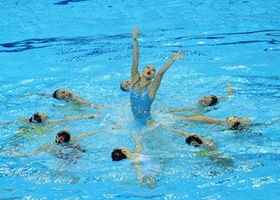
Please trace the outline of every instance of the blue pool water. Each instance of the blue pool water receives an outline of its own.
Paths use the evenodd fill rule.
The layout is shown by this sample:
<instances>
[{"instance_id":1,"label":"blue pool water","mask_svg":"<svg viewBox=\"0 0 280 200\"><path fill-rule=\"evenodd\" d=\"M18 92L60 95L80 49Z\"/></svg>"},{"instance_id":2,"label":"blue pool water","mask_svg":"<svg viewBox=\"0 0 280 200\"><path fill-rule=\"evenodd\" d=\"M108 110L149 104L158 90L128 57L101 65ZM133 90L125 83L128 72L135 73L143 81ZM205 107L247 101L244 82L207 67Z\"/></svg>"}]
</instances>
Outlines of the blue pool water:
<instances>
[{"instance_id":1,"label":"blue pool water","mask_svg":"<svg viewBox=\"0 0 280 200\"><path fill-rule=\"evenodd\" d=\"M0 199L208 199L277 199L280 195L280 179L279 122L269 126L257 126L238 134L219 126L178 121L167 111L172 108L196 106L198 98L207 94L224 95L227 91L225 85L230 81L234 90L233 97L217 105L205 116L223 118L233 115L247 117L254 122L269 122L280 118L279 106L280 88L280 18L278 1L202 0L198 1L180 0L169 1L125 0L108 1L80 0L58 0L46 1L24 0L0 1L0 61L0 86L1 130ZM216 142L220 153L233 159L235 167L224 169L205 157L196 157L197 149L186 145L183 137L159 127L141 127L135 124L129 105L129 94L121 91L118 86L123 79L129 79L132 59L132 28L140 26L139 42L140 58L140 70L149 63L160 69L169 58L169 52L186 51L183 62L175 62L165 74L152 108L153 118L158 122L190 133L195 132ZM57 131L69 129L74 137L86 132L103 129L114 124L121 125L120 129L107 131L87 138L79 143L88 152L74 163L68 163L44 153L33 157L15 157L10 155L11 150L26 153L34 151L43 144L54 141ZM131 163L125 161L116 163L111 161L110 154L114 147L125 146L133 151L134 143L131 134L142 135L143 154L149 154L158 168L155 179L158 187L151 189L137 185L137 175ZM42 134L19 134L29 126L23 123L6 124L22 117L29 117L37 111L48 113L50 120L72 115L100 114L100 118L59 123L38 128L44 129ZM77 106L36 94L41 93L50 94L61 86L78 94L83 98L105 107L99 111L86 106ZM187 116L189 113L176 113L175 116Z\"/></svg>"}]
</instances>

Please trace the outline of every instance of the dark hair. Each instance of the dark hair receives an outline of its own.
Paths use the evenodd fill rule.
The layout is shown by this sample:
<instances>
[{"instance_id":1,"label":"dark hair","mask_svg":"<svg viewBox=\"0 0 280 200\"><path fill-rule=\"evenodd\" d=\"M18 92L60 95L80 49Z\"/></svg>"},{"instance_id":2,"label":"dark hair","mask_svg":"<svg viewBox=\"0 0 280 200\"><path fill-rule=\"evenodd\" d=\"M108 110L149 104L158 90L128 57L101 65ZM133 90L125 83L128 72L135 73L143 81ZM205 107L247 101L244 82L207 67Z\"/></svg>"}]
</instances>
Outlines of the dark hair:
<instances>
[{"instance_id":1,"label":"dark hair","mask_svg":"<svg viewBox=\"0 0 280 200\"><path fill-rule=\"evenodd\" d=\"M52 95L52 97L57 99L57 91L59 90L61 89L57 89L57 90L56 89Z\"/></svg>"},{"instance_id":2,"label":"dark hair","mask_svg":"<svg viewBox=\"0 0 280 200\"><path fill-rule=\"evenodd\" d=\"M193 135L186 138L186 143L190 145L194 140L196 142L200 145L203 143L201 139L200 139L195 135Z\"/></svg>"},{"instance_id":3,"label":"dark hair","mask_svg":"<svg viewBox=\"0 0 280 200\"><path fill-rule=\"evenodd\" d=\"M57 133L57 137L63 137L64 138L63 142L69 142L71 138L71 136L69 132L69 131L64 130L62 131L61 131ZM56 143L60 144L59 143L61 142L56 140Z\"/></svg>"},{"instance_id":4,"label":"dark hair","mask_svg":"<svg viewBox=\"0 0 280 200\"><path fill-rule=\"evenodd\" d=\"M29 117L29 122L33 122L42 123L42 119L40 115L38 114L40 113L35 113L35 115L34 113L30 119Z\"/></svg>"},{"instance_id":5,"label":"dark hair","mask_svg":"<svg viewBox=\"0 0 280 200\"><path fill-rule=\"evenodd\" d=\"M125 87L122 87L122 82L120 85L120 89L123 91L128 91L123 88Z\"/></svg>"},{"instance_id":6,"label":"dark hair","mask_svg":"<svg viewBox=\"0 0 280 200\"><path fill-rule=\"evenodd\" d=\"M233 130L237 130L241 131L243 128L242 124L239 122L235 122L231 127L230 129Z\"/></svg>"},{"instance_id":7,"label":"dark hair","mask_svg":"<svg viewBox=\"0 0 280 200\"><path fill-rule=\"evenodd\" d=\"M210 104L208 105L211 106L216 105L218 103L218 99L215 95L211 95L212 100Z\"/></svg>"},{"instance_id":8,"label":"dark hair","mask_svg":"<svg viewBox=\"0 0 280 200\"><path fill-rule=\"evenodd\" d=\"M115 161L119 161L123 159L126 159L127 158L125 154L122 153L121 149L120 149L117 148L113 150L111 154L112 160Z\"/></svg>"}]
</instances>

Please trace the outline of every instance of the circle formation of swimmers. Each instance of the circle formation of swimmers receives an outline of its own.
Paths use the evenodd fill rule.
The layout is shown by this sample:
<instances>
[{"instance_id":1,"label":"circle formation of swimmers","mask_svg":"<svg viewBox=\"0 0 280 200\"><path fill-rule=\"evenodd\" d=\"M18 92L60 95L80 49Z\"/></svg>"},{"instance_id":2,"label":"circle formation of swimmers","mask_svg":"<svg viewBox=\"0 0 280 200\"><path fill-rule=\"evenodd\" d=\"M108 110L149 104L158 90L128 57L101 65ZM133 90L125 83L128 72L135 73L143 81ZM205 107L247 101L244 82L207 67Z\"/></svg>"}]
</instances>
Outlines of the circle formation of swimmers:
<instances>
[{"instance_id":1,"label":"circle formation of swimmers","mask_svg":"<svg viewBox=\"0 0 280 200\"><path fill-rule=\"evenodd\" d=\"M132 32L133 46L133 60L131 70L131 80L124 80L119 84L122 91L130 92L130 106L135 120L142 126L152 126L156 124L151 115L151 107L155 98L163 77L165 73L175 61L181 61L184 53L180 51L175 54L171 53L171 57L156 74L156 67L150 65L146 66L141 73L138 71L139 59L138 39L139 29L137 26ZM34 156L44 152L48 153L60 159L72 162L82 157L82 153L86 153L86 149L82 148L77 142L95 134L108 130L112 130L122 128L118 126L109 126L107 129L94 131L82 134L73 139L69 130L62 130L57 133L55 139L55 143L50 143L40 146L36 151L29 153L10 151L8 155L17 156ZM139 186L144 187L153 188L157 187L153 170L147 170L148 166L154 169L158 168L157 164L147 155L140 154L142 147L140 142L142 137L140 136L132 135L135 143L135 149L132 151L125 147L117 147L112 150L111 155L112 161L117 162L125 159L130 160L137 174L137 182ZM197 155L206 156L220 166L227 168L233 165L233 161L231 157L222 156L216 148L216 143L210 139L206 138L202 138L198 133L189 133L160 124L165 129L182 135L185 139L186 144L201 149ZM224 124L230 129L236 131L241 131L250 126L263 125L267 125L280 121L276 120L268 123L252 123L249 119L235 116L230 116L226 118L210 118L203 115L197 115L199 116L183 117L174 116L174 118L181 121L186 120L190 122L199 122L213 124ZM99 114L94 114L82 116L68 116L64 118L56 119L49 119L47 114L42 112L37 112L30 117L18 118L18 122L43 125L63 122L75 120L81 120L85 119L98 118ZM233 90L231 84L226 85L228 91L226 95L218 97L214 95L210 95L204 96L198 100L198 106L192 107L175 108L168 111L170 113L198 110L213 106L233 96ZM53 98L83 105L91 106L98 110L103 109L92 102L86 101L70 91L63 88L59 88L52 95ZM8 124L14 122L6 122Z\"/></svg>"}]
</instances>

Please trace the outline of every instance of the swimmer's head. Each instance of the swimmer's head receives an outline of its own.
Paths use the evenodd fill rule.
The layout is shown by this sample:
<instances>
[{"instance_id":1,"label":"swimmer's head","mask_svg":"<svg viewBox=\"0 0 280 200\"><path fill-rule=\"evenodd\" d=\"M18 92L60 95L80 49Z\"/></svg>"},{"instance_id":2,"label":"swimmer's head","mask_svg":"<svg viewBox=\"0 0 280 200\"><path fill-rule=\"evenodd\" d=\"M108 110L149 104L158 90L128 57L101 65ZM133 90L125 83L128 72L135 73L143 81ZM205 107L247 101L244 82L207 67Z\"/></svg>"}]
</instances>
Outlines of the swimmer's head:
<instances>
[{"instance_id":1,"label":"swimmer's head","mask_svg":"<svg viewBox=\"0 0 280 200\"><path fill-rule=\"evenodd\" d=\"M58 89L53 93L52 97L57 99L60 100L64 100L71 99L73 96L73 94L69 91L65 89Z\"/></svg>"},{"instance_id":2,"label":"swimmer's head","mask_svg":"<svg viewBox=\"0 0 280 200\"><path fill-rule=\"evenodd\" d=\"M232 128L234 125L237 126L239 125L235 125L237 122L240 123L240 128L242 125L242 129L245 126L251 125L251 123L249 119L244 117L245 118L242 118L234 116L231 116L225 119L225 120L228 126L228 127Z\"/></svg>"},{"instance_id":3,"label":"swimmer's head","mask_svg":"<svg viewBox=\"0 0 280 200\"><path fill-rule=\"evenodd\" d=\"M29 117L29 122L34 123L41 123L46 121L48 116L44 113L40 112L36 112L38 113L34 113L31 117L30 119Z\"/></svg>"},{"instance_id":4,"label":"swimmer's head","mask_svg":"<svg viewBox=\"0 0 280 200\"><path fill-rule=\"evenodd\" d=\"M187 144L197 147L201 145L203 143L201 138L196 134L192 134L192 135L187 136L186 141Z\"/></svg>"},{"instance_id":5,"label":"swimmer's head","mask_svg":"<svg viewBox=\"0 0 280 200\"><path fill-rule=\"evenodd\" d=\"M123 80L120 85L120 89L123 91L125 91L129 92L131 89L131 80Z\"/></svg>"},{"instance_id":6,"label":"swimmer's head","mask_svg":"<svg viewBox=\"0 0 280 200\"><path fill-rule=\"evenodd\" d=\"M218 102L218 98L214 95L210 95L206 96L203 96L203 97L198 100L200 101L198 101L201 106L205 107L209 106L213 106L217 104Z\"/></svg>"},{"instance_id":7,"label":"swimmer's head","mask_svg":"<svg viewBox=\"0 0 280 200\"><path fill-rule=\"evenodd\" d=\"M237 122L240 122L239 118L235 116L231 116L225 119L225 120L228 126L231 127Z\"/></svg>"},{"instance_id":8,"label":"swimmer's head","mask_svg":"<svg viewBox=\"0 0 280 200\"><path fill-rule=\"evenodd\" d=\"M63 130L57 133L55 142L59 144L62 143L66 143L70 141L71 137L70 132L66 130Z\"/></svg>"},{"instance_id":9,"label":"swimmer's head","mask_svg":"<svg viewBox=\"0 0 280 200\"><path fill-rule=\"evenodd\" d=\"M241 131L243 128L242 124L240 122L236 122L229 128L232 130L236 130Z\"/></svg>"},{"instance_id":10,"label":"swimmer's head","mask_svg":"<svg viewBox=\"0 0 280 200\"><path fill-rule=\"evenodd\" d=\"M150 80L153 79L156 73L156 68L154 66L150 65L149 65L145 67L142 72L142 76L143 76L148 79Z\"/></svg>"},{"instance_id":11,"label":"swimmer's head","mask_svg":"<svg viewBox=\"0 0 280 200\"><path fill-rule=\"evenodd\" d=\"M115 161L119 161L127 158L127 157L122 151L122 149L118 148L116 148L112 151L111 156L112 160Z\"/></svg>"}]
</instances>

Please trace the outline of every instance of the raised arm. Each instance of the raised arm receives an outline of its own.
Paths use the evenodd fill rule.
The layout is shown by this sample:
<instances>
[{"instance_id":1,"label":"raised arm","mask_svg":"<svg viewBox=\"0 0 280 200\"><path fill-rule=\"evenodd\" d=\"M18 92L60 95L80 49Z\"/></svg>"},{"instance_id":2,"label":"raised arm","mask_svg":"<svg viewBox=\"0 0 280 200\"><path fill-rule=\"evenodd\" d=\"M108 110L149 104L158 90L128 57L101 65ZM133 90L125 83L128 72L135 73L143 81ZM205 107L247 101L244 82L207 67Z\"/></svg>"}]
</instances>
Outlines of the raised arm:
<instances>
[{"instance_id":1,"label":"raised arm","mask_svg":"<svg viewBox=\"0 0 280 200\"><path fill-rule=\"evenodd\" d=\"M142 138L143 137L139 136L132 135L133 139L134 137L135 143L135 148L134 153L139 153L142 149L142 145L141 147L140 141Z\"/></svg>"},{"instance_id":2,"label":"raised arm","mask_svg":"<svg viewBox=\"0 0 280 200\"><path fill-rule=\"evenodd\" d=\"M226 86L228 89L228 95L233 95L234 94L232 86L230 83L227 83Z\"/></svg>"},{"instance_id":3,"label":"raised arm","mask_svg":"<svg viewBox=\"0 0 280 200\"><path fill-rule=\"evenodd\" d=\"M137 36L138 38L139 28L137 27L133 29L133 35L132 33L133 41L133 61L131 71L131 75L132 87L133 87L135 83L139 80L140 76L140 74L138 70L139 60L139 56L138 43Z\"/></svg>"},{"instance_id":4,"label":"raised arm","mask_svg":"<svg viewBox=\"0 0 280 200\"><path fill-rule=\"evenodd\" d=\"M232 85L229 83L227 83L226 86L228 90L228 93L226 95L218 97L219 100L221 101L231 97L234 93L233 90Z\"/></svg>"},{"instance_id":5,"label":"raised arm","mask_svg":"<svg viewBox=\"0 0 280 200\"><path fill-rule=\"evenodd\" d=\"M179 60L183 57L181 51L179 51L179 52L175 54L171 53L171 57L169 61L160 69L156 75L154 80L151 84L149 88L149 95L151 99L155 98L156 93L161 83L162 78L165 72L167 71L174 61Z\"/></svg>"},{"instance_id":6,"label":"raised arm","mask_svg":"<svg viewBox=\"0 0 280 200\"><path fill-rule=\"evenodd\" d=\"M218 119L202 116L196 116L192 117L187 117L183 119L194 122L204 122L212 124L216 123L220 123L225 122L225 119Z\"/></svg>"}]
</instances>

